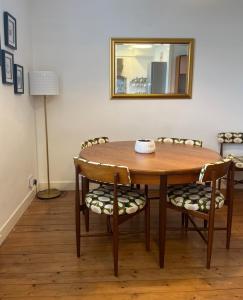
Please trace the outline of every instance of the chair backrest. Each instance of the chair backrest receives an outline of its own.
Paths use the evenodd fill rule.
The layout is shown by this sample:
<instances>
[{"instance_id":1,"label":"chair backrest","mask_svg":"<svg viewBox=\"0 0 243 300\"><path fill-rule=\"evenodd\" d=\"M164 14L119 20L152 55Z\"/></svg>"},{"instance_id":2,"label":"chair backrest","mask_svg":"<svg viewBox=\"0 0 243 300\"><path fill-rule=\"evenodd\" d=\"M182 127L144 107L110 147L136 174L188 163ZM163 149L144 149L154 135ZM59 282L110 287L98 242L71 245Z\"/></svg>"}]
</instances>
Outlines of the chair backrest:
<instances>
[{"instance_id":1,"label":"chair backrest","mask_svg":"<svg viewBox=\"0 0 243 300\"><path fill-rule=\"evenodd\" d=\"M91 146L98 144L107 143L109 142L109 138L107 137L95 137L97 138L90 139L85 141L81 143L81 151L89 147L93 147Z\"/></svg>"},{"instance_id":2,"label":"chair backrest","mask_svg":"<svg viewBox=\"0 0 243 300\"><path fill-rule=\"evenodd\" d=\"M76 158L78 157L74 158L74 161L76 168L78 165L79 169L79 173L89 179L95 181L107 183L115 183L115 175L118 175L116 184L122 184L124 185L131 184L130 173L128 168L124 166L118 166L107 164L103 164L86 160L82 158Z\"/></svg>"},{"instance_id":3,"label":"chair backrest","mask_svg":"<svg viewBox=\"0 0 243 300\"><path fill-rule=\"evenodd\" d=\"M216 180L223 177L224 176L228 173L229 168L232 163L232 160L230 159L223 159L214 163L205 164L202 168L199 177L199 182L204 182L213 181L213 175L215 180Z\"/></svg>"},{"instance_id":4,"label":"chair backrest","mask_svg":"<svg viewBox=\"0 0 243 300\"><path fill-rule=\"evenodd\" d=\"M227 143L228 144L243 144L243 132L220 132L222 133L218 133L217 138L218 142L221 144Z\"/></svg>"},{"instance_id":5,"label":"chair backrest","mask_svg":"<svg viewBox=\"0 0 243 300\"><path fill-rule=\"evenodd\" d=\"M176 144L182 144L194 146L202 147L202 141L193 139L178 138L172 137L161 137L157 138L157 141L161 143Z\"/></svg>"}]
</instances>

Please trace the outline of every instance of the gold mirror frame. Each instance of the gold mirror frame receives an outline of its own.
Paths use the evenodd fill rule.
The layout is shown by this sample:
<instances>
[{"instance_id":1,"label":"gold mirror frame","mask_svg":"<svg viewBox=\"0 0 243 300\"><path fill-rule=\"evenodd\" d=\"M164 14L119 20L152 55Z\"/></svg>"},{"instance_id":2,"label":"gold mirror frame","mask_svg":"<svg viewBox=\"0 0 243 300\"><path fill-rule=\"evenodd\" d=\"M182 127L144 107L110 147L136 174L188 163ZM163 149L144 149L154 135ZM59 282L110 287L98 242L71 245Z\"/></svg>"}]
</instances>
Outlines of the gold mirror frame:
<instances>
[{"instance_id":1,"label":"gold mirror frame","mask_svg":"<svg viewBox=\"0 0 243 300\"><path fill-rule=\"evenodd\" d=\"M110 45L110 85L111 99L146 99L150 98L159 99L192 99L192 89L193 71L194 49L194 39L190 38L111 38ZM175 93L153 94L119 94L115 93L115 59L116 57L115 48L117 44L140 44L138 43L145 44L188 44L188 60L187 73L188 75L186 79L186 92L182 94L183 93Z\"/></svg>"}]
</instances>

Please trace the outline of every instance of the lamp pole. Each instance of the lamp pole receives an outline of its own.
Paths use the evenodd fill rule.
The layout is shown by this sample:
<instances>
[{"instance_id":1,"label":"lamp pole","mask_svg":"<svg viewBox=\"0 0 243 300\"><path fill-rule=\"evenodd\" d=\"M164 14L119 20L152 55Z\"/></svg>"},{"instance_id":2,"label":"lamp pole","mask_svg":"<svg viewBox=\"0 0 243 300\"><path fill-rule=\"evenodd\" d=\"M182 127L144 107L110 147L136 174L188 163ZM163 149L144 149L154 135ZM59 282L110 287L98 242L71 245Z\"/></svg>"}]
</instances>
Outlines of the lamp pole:
<instances>
[{"instance_id":1,"label":"lamp pole","mask_svg":"<svg viewBox=\"0 0 243 300\"><path fill-rule=\"evenodd\" d=\"M48 131L47 112L47 97L48 96L44 95L44 108L45 126L45 130L46 148L46 153L47 171L47 182L48 186L47 190L44 190L37 193L37 197L40 199L50 199L59 197L61 194L61 192L59 190L50 188L50 180L49 161L49 152L48 135Z\"/></svg>"},{"instance_id":2,"label":"lamp pole","mask_svg":"<svg viewBox=\"0 0 243 300\"><path fill-rule=\"evenodd\" d=\"M44 106L45 122L45 126L46 142L46 152L47 168L47 173L48 187L48 191L50 191L50 183L49 166L49 154L48 137L48 133L47 116L46 99L46 94L44 97Z\"/></svg>"}]
</instances>

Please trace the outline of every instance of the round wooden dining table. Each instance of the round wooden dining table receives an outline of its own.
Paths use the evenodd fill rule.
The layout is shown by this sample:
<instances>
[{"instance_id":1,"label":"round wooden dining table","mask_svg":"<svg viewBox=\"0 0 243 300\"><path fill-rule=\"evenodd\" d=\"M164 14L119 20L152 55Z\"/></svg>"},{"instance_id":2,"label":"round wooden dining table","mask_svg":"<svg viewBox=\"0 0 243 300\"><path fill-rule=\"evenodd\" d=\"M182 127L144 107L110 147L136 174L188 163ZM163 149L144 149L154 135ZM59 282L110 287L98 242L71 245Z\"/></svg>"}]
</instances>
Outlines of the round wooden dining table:
<instances>
[{"instance_id":1,"label":"round wooden dining table","mask_svg":"<svg viewBox=\"0 0 243 300\"><path fill-rule=\"evenodd\" d=\"M188 183L197 181L202 166L207 163L214 163L222 157L216 152L206 148L195 146L180 144L166 144L156 143L156 149L154 153L146 154L137 153L134 149L135 145L135 141L124 141L120 142L111 142L92 146L82 150L81 157L88 160L97 162L123 166L127 166L130 172L132 184L146 184L151 185L160 183L160 175L167 175L168 184Z\"/></svg>"},{"instance_id":2,"label":"round wooden dining table","mask_svg":"<svg viewBox=\"0 0 243 300\"><path fill-rule=\"evenodd\" d=\"M159 261L160 267L164 267L165 240L166 230L166 214L167 186L169 184L180 184L196 182L198 178L201 168L208 163L213 163L220 160L221 156L215 151L205 148L182 144L176 144L156 143L156 149L154 153L148 154L144 154L136 153L134 149L135 145L135 141L124 141L120 142L111 142L92 146L81 151L80 157L92 161L102 163L111 164L119 166L127 166L130 172L131 179L131 183L135 184L156 185L160 185L159 202Z\"/></svg>"}]
</instances>

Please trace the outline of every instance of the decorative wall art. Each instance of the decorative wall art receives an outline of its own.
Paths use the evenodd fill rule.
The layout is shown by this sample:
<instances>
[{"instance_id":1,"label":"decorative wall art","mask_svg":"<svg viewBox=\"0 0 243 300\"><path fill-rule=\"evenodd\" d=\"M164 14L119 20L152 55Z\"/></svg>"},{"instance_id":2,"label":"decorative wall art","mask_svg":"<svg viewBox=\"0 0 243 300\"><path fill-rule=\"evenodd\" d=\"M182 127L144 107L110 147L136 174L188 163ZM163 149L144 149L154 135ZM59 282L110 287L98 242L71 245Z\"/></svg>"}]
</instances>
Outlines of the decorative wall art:
<instances>
[{"instance_id":1,"label":"decorative wall art","mask_svg":"<svg viewBox=\"0 0 243 300\"><path fill-rule=\"evenodd\" d=\"M2 55L1 51L2 53L1 46L1 35L0 37L0 67L2 64L2 58L1 57Z\"/></svg>"},{"instance_id":2,"label":"decorative wall art","mask_svg":"<svg viewBox=\"0 0 243 300\"><path fill-rule=\"evenodd\" d=\"M24 94L24 71L23 66L16 64L14 64L14 93L17 94Z\"/></svg>"},{"instance_id":3,"label":"decorative wall art","mask_svg":"<svg viewBox=\"0 0 243 300\"><path fill-rule=\"evenodd\" d=\"M13 84L14 80L13 71L14 59L14 55L11 53L5 50L3 50L1 51L2 61L2 82L5 84Z\"/></svg>"},{"instance_id":4,"label":"decorative wall art","mask_svg":"<svg viewBox=\"0 0 243 300\"><path fill-rule=\"evenodd\" d=\"M14 84L14 94L24 94L24 70L23 66L14 63L14 54L8 51L1 49L1 43L0 46L0 64L2 67L2 83L11 85ZM9 13L5 11L3 14L4 31L4 35L5 45L13 50L17 50L17 22L15 17Z\"/></svg>"},{"instance_id":5,"label":"decorative wall art","mask_svg":"<svg viewBox=\"0 0 243 300\"><path fill-rule=\"evenodd\" d=\"M17 26L16 19L10 14L8 12L4 12L4 27L5 45L8 47L13 49L17 49Z\"/></svg>"}]
</instances>

